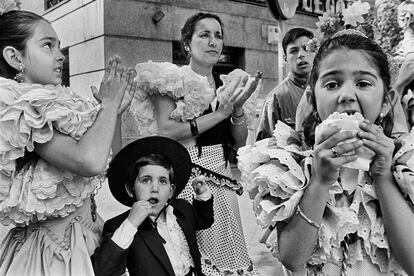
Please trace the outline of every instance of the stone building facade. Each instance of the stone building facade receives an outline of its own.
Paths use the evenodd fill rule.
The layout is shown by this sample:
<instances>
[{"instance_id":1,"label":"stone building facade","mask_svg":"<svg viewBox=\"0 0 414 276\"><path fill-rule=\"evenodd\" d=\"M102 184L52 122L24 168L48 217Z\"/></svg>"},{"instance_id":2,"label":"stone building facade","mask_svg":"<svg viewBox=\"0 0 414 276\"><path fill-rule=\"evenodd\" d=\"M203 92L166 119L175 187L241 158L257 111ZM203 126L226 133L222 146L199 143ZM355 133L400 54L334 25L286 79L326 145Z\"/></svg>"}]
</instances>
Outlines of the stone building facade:
<instances>
[{"instance_id":1,"label":"stone building facade","mask_svg":"<svg viewBox=\"0 0 414 276\"><path fill-rule=\"evenodd\" d=\"M115 54L119 54L128 66L133 66L137 63L150 60L175 62L179 64L185 62L178 48L181 28L188 17L198 11L211 12L219 15L224 22L225 42L227 49L220 64L220 70L225 72L235 67L239 67L253 74L257 69L264 73L263 77L264 93L269 91L278 83L278 51L277 42L273 41L268 42L268 33L278 26L278 22L272 16L263 0L239 1L221 0L65 0L37 0L24 2L23 9L31 10L42 15L50 21L60 37L63 49L67 57L68 81L73 88L88 95L91 83L97 85L102 77L105 63L109 57ZM317 13L301 12L286 22L287 29L298 26L302 26L312 29L316 29ZM157 15L161 17L159 22L152 21Z\"/></svg>"},{"instance_id":2,"label":"stone building facade","mask_svg":"<svg viewBox=\"0 0 414 276\"><path fill-rule=\"evenodd\" d=\"M91 96L90 85L98 86L103 75L105 64L110 57L116 54L120 55L126 66L134 67L136 63L148 61L166 61L182 64L187 63L179 45L181 27L189 16L199 11L215 13L220 16L224 24L224 35L226 47L218 67L219 71L225 73L237 67L251 73L259 70L263 72L263 83L262 99L278 82L279 70L285 70L278 67L278 41L277 36L278 22L271 14L264 0L97 0L35 0L24 2L22 8L42 15L51 22L61 41L62 50L66 57L64 69L64 83L85 96ZM296 15L290 20L285 21L285 31L294 27L303 27L315 30L318 18L324 10L337 8L349 1L341 0L300 0ZM125 129L123 134L131 139L132 130Z\"/></svg>"}]
</instances>

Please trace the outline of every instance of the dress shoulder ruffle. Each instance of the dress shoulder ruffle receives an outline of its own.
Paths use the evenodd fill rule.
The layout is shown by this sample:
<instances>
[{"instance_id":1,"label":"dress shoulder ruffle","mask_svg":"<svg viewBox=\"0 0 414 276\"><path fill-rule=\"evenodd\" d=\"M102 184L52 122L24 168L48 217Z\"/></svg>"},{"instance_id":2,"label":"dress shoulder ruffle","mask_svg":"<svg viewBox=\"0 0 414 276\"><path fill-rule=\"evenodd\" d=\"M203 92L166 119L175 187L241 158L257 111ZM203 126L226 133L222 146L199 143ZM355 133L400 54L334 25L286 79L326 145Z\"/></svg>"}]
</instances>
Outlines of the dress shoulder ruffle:
<instances>
[{"instance_id":1,"label":"dress shoulder ruffle","mask_svg":"<svg viewBox=\"0 0 414 276\"><path fill-rule=\"evenodd\" d=\"M175 109L170 113L170 118L182 122L186 122L192 119L199 117L204 111L208 109L215 96L215 90L209 87L207 77L199 75L192 70L190 66L184 66L180 67L174 64L167 62L150 62L139 63L136 66L137 77L136 78L138 90L133 99L128 111L134 124L134 128L138 137L154 135L158 135L158 127L153 99L153 95L158 95L167 96L173 99L176 104ZM262 87L260 81L256 89L244 104L243 109L247 117L246 120L249 126L252 126L257 99ZM230 96L225 90L231 80L235 76L248 76L249 74L240 69L235 69L227 75L219 75L223 82L223 86L219 87L216 92L218 101ZM246 81L251 83L255 79L251 77Z\"/></svg>"},{"instance_id":2,"label":"dress shoulder ruffle","mask_svg":"<svg viewBox=\"0 0 414 276\"><path fill-rule=\"evenodd\" d=\"M238 150L238 165L241 172L241 181L253 200L253 206L258 224L264 228L273 229L267 232L263 239L276 257L279 257L278 246L277 228L280 222L287 222L293 216L298 205L309 182L313 164L313 150L307 150L301 146L299 135L282 122L278 122L273 133L273 137L256 142L254 146L246 146ZM367 172L344 168L340 171L341 178L330 187L330 194L322 220L318 239L313 253L308 261L308 269L316 268L329 260L338 261L341 257L339 248L347 235L352 234L357 236L357 241L349 246L348 261L351 265L363 260L364 256L368 256L381 272L391 272L406 275L398 265L393 256L387 239L376 193L372 183L372 179ZM397 183L410 205L414 207L414 131L400 138L402 146L394 157L393 173ZM346 195L353 195L350 201Z\"/></svg>"},{"instance_id":3,"label":"dress shoulder ruffle","mask_svg":"<svg viewBox=\"0 0 414 276\"><path fill-rule=\"evenodd\" d=\"M79 140L82 136L93 123L101 107L95 100L85 99L77 95L69 88L60 86L29 84L20 84L10 79L0 78L0 222L6 224L26 225L34 221L41 221L51 217L66 216L80 206L101 182L100 178L86 178L77 176L67 171L58 168L41 159L26 164L20 171L16 171L16 160L25 155L25 151L33 152L35 143L45 143L51 140L55 130Z\"/></svg>"},{"instance_id":4,"label":"dress shoulder ruffle","mask_svg":"<svg viewBox=\"0 0 414 276\"><path fill-rule=\"evenodd\" d=\"M176 107L170 115L170 118L178 121L185 122L201 115L209 106L214 96L214 90L209 87L207 77L200 76L196 73L188 66L177 67L177 65L167 62L148 62L136 64L137 77L136 78L138 89L130 106L128 112L130 112L138 130L140 132L138 136L143 136L154 135L158 133L156 118L152 96L156 94L172 98L176 103Z\"/></svg>"}]
</instances>

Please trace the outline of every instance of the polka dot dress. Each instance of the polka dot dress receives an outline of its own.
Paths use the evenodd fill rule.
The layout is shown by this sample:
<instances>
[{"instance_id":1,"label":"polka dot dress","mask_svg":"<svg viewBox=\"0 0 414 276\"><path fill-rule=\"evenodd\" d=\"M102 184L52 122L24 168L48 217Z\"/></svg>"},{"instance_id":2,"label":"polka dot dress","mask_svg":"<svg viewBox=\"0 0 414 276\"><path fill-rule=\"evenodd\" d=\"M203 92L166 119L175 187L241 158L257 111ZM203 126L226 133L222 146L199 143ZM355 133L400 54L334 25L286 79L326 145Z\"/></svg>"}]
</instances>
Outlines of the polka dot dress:
<instances>
[{"instance_id":1,"label":"polka dot dress","mask_svg":"<svg viewBox=\"0 0 414 276\"><path fill-rule=\"evenodd\" d=\"M221 186L217 185L211 181L207 181L214 197L214 223L209 229L203 230L197 232L197 239L200 251L202 255L202 262L203 272L207 275L257 275L257 271L253 267L252 261L249 258L243 234L236 192L225 186ZM215 145L202 147L202 155L198 158L198 151L197 147L188 148L191 158L194 163L219 174L231 177L231 173L230 166L226 166L223 156L223 150L221 145ZM183 198L191 202L193 197L193 191L191 183L195 176L191 177L187 185L179 197Z\"/></svg>"}]
</instances>

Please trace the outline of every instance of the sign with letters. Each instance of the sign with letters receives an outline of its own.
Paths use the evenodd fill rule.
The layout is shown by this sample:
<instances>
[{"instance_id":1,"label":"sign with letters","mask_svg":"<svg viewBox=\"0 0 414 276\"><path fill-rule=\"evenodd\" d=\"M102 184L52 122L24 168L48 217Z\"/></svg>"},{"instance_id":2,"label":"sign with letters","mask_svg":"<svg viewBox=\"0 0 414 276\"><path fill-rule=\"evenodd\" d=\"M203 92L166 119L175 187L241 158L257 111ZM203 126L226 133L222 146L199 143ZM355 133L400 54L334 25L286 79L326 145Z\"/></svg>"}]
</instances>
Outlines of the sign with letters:
<instances>
[{"instance_id":1,"label":"sign with letters","mask_svg":"<svg viewBox=\"0 0 414 276\"><path fill-rule=\"evenodd\" d=\"M300 0L299 2L298 11L301 11L316 14L321 15L325 12L334 14L335 13L344 10L353 1L347 0L310 0L312 1L304 0Z\"/></svg>"}]
</instances>

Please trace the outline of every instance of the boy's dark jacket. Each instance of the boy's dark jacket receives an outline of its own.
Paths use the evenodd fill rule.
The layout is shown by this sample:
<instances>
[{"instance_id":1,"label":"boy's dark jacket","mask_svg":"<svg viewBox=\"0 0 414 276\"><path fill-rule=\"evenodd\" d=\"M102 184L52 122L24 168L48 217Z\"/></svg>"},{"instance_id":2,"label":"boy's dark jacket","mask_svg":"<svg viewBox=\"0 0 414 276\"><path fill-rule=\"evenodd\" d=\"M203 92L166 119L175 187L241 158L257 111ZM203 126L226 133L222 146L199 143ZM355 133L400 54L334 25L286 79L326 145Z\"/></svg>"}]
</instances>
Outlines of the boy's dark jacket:
<instances>
[{"instance_id":1,"label":"boy's dark jacket","mask_svg":"<svg viewBox=\"0 0 414 276\"><path fill-rule=\"evenodd\" d=\"M111 237L115 231L124 221L128 217L129 211L126 212L107 221L104 226L103 235L105 239L101 246L96 249L91 258L96 276L112 275L110 276L124 274L126 266L131 276L171 276L175 275L173 269L163 245L163 240L151 223L148 218L140 225L132 243L128 249L123 249L113 242ZM177 218L178 223L182 229L186 238L195 267L196 276L202 276L201 267L201 260L196 238L196 230L208 229L214 223L213 210L213 197L207 201L203 201L193 200L193 206L188 201L181 199L175 199L171 204L174 208L174 214Z\"/></svg>"}]
</instances>

